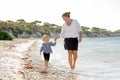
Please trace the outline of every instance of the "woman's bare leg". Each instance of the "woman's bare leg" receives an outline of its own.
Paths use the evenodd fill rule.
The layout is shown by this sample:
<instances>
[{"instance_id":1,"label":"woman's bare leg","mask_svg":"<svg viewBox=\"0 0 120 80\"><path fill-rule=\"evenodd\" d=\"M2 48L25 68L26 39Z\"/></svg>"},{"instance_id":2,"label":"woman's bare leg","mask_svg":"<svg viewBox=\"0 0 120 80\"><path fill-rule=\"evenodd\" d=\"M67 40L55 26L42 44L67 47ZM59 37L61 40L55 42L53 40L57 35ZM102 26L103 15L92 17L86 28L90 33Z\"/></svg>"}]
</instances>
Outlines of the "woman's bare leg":
<instances>
[{"instance_id":1,"label":"woman's bare leg","mask_svg":"<svg viewBox=\"0 0 120 80\"><path fill-rule=\"evenodd\" d=\"M72 50L68 50L68 59L71 70L72 68Z\"/></svg>"},{"instance_id":2,"label":"woman's bare leg","mask_svg":"<svg viewBox=\"0 0 120 80\"><path fill-rule=\"evenodd\" d=\"M75 69L76 61L78 57L77 53L78 52L74 50L73 52L72 50L73 54L73 60L72 69Z\"/></svg>"}]
</instances>

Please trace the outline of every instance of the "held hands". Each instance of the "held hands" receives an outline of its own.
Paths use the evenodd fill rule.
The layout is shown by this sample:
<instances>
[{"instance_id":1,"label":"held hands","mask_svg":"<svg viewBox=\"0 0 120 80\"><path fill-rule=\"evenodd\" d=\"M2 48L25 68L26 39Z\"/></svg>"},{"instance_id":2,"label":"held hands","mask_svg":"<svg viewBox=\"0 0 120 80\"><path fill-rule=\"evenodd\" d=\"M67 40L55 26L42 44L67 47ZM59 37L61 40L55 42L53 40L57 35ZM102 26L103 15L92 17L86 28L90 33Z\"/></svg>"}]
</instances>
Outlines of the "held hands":
<instances>
[{"instance_id":1,"label":"held hands","mask_svg":"<svg viewBox=\"0 0 120 80\"><path fill-rule=\"evenodd\" d=\"M54 39L55 43L57 40L56 36Z\"/></svg>"},{"instance_id":2,"label":"held hands","mask_svg":"<svg viewBox=\"0 0 120 80\"><path fill-rule=\"evenodd\" d=\"M59 37L55 37L54 39L55 43Z\"/></svg>"}]
</instances>

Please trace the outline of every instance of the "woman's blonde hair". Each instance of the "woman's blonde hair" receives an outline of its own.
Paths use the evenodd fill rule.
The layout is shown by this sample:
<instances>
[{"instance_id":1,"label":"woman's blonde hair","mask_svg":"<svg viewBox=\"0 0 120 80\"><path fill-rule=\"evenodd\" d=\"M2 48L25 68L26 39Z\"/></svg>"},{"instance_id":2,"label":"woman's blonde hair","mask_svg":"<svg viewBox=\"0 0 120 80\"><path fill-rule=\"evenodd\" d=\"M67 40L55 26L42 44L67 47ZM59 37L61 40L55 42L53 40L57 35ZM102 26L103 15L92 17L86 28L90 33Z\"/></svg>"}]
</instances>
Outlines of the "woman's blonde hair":
<instances>
[{"instance_id":1,"label":"woman's blonde hair","mask_svg":"<svg viewBox=\"0 0 120 80\"><path fill-rule=\"evenodd\" d=\"M50 37L47 35L43 35L42 40L44 41L46 37Z\"/></svg>"}]
</instances>

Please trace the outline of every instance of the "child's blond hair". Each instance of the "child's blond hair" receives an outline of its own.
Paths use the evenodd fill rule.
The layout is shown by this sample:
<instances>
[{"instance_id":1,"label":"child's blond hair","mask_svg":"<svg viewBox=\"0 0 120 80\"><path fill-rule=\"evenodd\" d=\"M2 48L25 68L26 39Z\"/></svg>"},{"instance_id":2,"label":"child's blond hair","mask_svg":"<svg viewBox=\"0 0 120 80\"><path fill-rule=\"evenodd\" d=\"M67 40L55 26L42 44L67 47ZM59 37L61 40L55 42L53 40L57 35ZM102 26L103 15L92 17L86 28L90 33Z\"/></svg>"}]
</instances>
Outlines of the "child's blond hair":
<instances>
[{"instance_id":1,"label":"child's blond hair","mask_svg":"<svg viewBox=\"0 0 120 80\"><path fill-rule=\"evenodd\" d=\"M50 37L47 35L43 35L42 40L44 41L46 37Z\"/></svg>"}]
</instances>

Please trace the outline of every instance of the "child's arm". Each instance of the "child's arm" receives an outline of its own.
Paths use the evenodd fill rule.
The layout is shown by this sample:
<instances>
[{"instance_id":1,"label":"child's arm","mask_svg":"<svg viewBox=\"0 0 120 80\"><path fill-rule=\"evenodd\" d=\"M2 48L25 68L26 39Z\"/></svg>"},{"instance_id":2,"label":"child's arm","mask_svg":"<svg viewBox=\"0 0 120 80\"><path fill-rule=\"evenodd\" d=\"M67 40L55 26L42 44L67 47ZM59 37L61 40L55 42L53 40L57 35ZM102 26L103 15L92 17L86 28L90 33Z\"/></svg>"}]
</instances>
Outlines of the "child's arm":
<instances>
[{"instance_id":1,"label":"child's arm","mask_svg":"<svg viewBox=\"0 0 120 80\"><path fill-rule=\"evenodd\" d=\"M50 42L51 47L52 46L55 46L56 44L56 42Z\"/></svg>"},{"instance_id":2,"label":"child's arm","mask_svg":"<svg viewBox=\"0 0 120 80\"><path fill-rule=\"evenodd\" d=\"M52 46L55 46L56 45L56 41L48 43Z\"/></svg>"},{"instance_id":3,"label":"child's arm","mask_svg":"<svg viewBox=\"0 0 120 80\"><path fill-rule=\"evenodd\" d=\"M43 51L43 46L41 46L40 50L40 54L41 56L41 52Z\"/></svg>"},{"instance_id":4,"label":"child's arm","mask_svg":"<svg viewBox=\"0 0 120 80\"><path fill-rule=\"evenodd\" d=\"M56 44L57 38L55 36L54 41L55 42L53 42L48 43L52 46L55 46Z\"/></svg>"}]
</instances>

